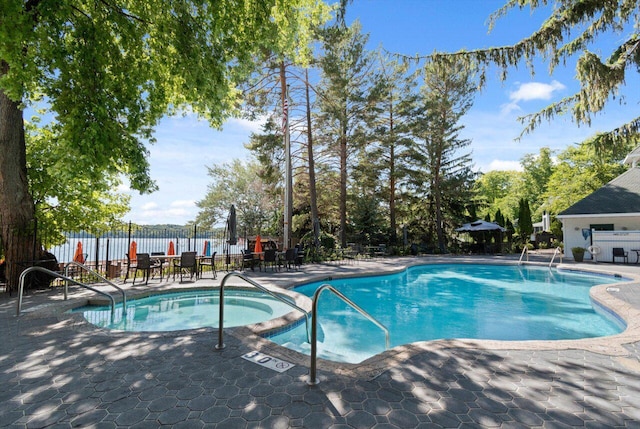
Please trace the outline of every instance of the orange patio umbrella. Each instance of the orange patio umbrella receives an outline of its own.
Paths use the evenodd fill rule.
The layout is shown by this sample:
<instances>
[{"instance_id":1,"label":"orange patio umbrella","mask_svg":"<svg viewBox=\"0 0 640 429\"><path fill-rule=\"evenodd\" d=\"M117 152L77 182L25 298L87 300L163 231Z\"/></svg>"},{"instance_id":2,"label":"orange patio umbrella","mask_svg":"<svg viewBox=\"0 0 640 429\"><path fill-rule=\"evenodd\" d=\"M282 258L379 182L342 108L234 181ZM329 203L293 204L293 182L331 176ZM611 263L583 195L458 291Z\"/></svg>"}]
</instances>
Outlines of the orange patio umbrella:
<instances>
[{"instance_id":1,"label":"orange patio umbrella","mask_svg":"<svg viewBox=\"0 0 640 429\"><path fill-rule=\"evenodd\" d=\"M129 258L130 262L136 262L137 260L137 245L136 241L132 241L130 244L129 254Z\"/></svg>"},{"instance_id":2,"label":"orange patio umbrella","mask_svg":"<svg viewBox=\"0 0 640 429\"><path fill-rule=\"evenodd\" d=\"M254 250L255 253L261 253L263 252L260 235L258 235L257 234L256 239Z\"/></svg>"},{"instance_id":3,"label":"orange patio umbrella","mask_svg":"<svg viewBox=\"0 0 640 429\"><path fill-rule=\"evenodd\" d=\"M83 250L83 246L81 241L78 241L74 255L73 261L79 263L84 264L85 260Z\"/></svg>"},{"instance_id":4,"label":"orange patio umbrella","mask_svg":"<svg viewBox=\"0 0 640 429\"><path fill-rule=\"evenodd\" d=\"M175 250L175 246L173 241L170 241L168 249L167 255L171 256L176 254Z\"/></svg>"}]
</instances>

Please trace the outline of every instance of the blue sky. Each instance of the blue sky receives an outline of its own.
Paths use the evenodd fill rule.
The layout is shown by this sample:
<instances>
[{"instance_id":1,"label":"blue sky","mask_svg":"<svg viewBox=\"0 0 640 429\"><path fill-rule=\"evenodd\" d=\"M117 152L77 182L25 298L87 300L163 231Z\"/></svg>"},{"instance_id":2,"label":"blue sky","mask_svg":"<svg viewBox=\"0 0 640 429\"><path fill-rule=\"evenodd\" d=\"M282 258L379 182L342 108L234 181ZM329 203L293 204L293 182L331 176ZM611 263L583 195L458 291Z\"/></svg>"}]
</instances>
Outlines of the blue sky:
<instances>
[{"instance_id":1,"label":"blue sky","mask_svg":"<svg viewBox=\"0 0 640 429\"><path fill-rule=\"evenodd\" d=\"M555 119L551 124L544 124L518 142L514 141L523 128L516 117L528 114L577 91L578 85L575 79L575 62L570 62L549 75L547 64L538 62L535 77L523 66L511 71L507 81L500 82L496 73L490 73L486 88L477 96L473 107L462 121L465 126L462 136L471 140L470 149L476 169L486 172L491 170L518 169L520 160L525 154L536 153L544 146L559 151L600 131L611 129L637 116L638 108L636 98L627 106L620 106L615 102L610 103L604 114L597 115L590 127L579 127L566 118ZM541 11L513 11L499 20L492 32L488 33L487 18L503 4L503 0L354 0L347 11L347 22L359 19L363 33L369 33L369 48L384 47L387 51L409 55L425 55L435 51L455 51L461 49L474 49L513 44L535 31L547 16ZM143 224L168 223L181 224L194 219L198 212L195 202L204 198L210 181L206 166L228 162L235 158L246 159L249 155L243 146L251 132L259 131L261 125L238 119L227 121L221 131L211 129L206 121L189 116L165 118L156 129L157 143L150 147L151 175L161 189L153 194L141 196L132 192L131 211L124 219ZM613 35L594 48L609 53L607 47L621 41L624 35ZM629 87L638 87L638 77L626 81Z\"/></svg>"}]
</instances>

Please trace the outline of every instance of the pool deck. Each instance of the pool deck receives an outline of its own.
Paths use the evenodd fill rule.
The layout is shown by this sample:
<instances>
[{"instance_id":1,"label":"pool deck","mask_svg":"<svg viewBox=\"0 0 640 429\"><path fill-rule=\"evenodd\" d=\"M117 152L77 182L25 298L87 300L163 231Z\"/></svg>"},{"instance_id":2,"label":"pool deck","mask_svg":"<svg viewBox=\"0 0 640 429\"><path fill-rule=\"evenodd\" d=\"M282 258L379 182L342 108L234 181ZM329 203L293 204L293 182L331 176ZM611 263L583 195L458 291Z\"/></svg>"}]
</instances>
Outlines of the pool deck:
<instances>
[{"instance_id":1,"label":"pool deck","mask_svg":"<svg viewBox=\"0 0 640 429\"><path fill-rule=\"evenodd\" d=\"M318 360L318 385L309 386L309 358L255 336L248 328L225 329L225 349L216 351L218 331L212 328L172 333L120 333L94 328L79 317L61 313L71 302L62 300L62 287L25 295L22 315L16 317L17 297L0 294L0 427L33 428L47 427L144 428L166 427L185 428L419 428L461 428L496 427L501 428L640 427L640 265L569 263L561 266L623 275L631 280L611 288L599 286L592 291L593 298L627 318L628 330L618 335L590 340L505 342L501 341L454 340L423 342L395 348L355 366ZM331 277L396 271L410 264L445 262L515 262L518 257L455 257L382 258L348 264L310 264L292 272L247 272L248 276L263 285L284 286ZM147 286L126 284L127 295L149 291L219 285L224 273L219 273L217 281L209 277L183 284L152 281ZM254 350L296 365L286 371L276 372L241 357ZM70 300L76 305L93 297L95 293L70 287Z\"/></svg>"}]
</instances>

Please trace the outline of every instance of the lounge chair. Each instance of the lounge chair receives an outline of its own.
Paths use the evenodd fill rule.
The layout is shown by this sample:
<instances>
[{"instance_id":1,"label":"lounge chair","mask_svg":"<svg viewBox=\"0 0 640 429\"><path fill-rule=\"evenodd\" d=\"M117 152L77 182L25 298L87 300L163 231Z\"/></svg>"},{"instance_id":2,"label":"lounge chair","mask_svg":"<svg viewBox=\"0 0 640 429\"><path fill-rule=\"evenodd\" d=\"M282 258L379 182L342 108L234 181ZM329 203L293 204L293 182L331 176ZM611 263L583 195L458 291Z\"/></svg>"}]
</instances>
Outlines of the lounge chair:
<instances>
[{"instance_id":1,"label":"lounge chair","mask_svg":"<svg viewBox=\"0 0 640 429\"><path fill-rule=\"evenodd\" d=\"M613 248L613 261L615 264L616 258L623 258L624 262L628 264L628 252L627 252L622 248Z\"/></svg>"}]
</instances>

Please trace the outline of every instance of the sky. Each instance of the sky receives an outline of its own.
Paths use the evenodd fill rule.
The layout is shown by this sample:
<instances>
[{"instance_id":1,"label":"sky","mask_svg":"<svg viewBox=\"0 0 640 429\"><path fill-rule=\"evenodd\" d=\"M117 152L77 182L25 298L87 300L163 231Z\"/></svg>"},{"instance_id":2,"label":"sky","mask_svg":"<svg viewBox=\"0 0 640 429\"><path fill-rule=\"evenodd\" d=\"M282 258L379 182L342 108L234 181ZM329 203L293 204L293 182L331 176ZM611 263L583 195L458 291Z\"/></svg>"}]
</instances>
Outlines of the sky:
<instances>
[{"instance_id":1,"label":"sky","mask_svg":"<svg viewBox=\"0 0 640 429\"><path fill-rule=\"evenodd\" d=\"M471 140L469 148L477 171L520 169L520 161L525 154L536 154L544 147L559 151L584 140L597 132L614 128L638 115L638 105L621 106L615 101L609 104L604 113L596 116L591 125L579 127L568 118L557 118L551 123L543 123L535 132L515 141L524 127L516 118L534 112L577 91L579 87L575 75L575 61L570 61L550 75L547 63L535 62L535 76L523 66L511 70L507 81L501 82L496 73L489 73L486 86L475 98L473 107L462 120L464 128L460 136ZM347 22L359 20L363 33L369 34L369 49L381 47L390 52L411 56L429 54L437 50L447 52L511 45L534 32L549 15L540 11L516 10L499 19L491 33L486 22L489 16L504 4L504 0L353 0L347 10ZM182 224L194 220L198 212L197 201L204 199L211 180L206 167L228 163L235 159L248 159L250 154L244 147L251 133L260 131L260 124L238 119L228 120L220 131L212 129L207 122L192 115L164 118L156 129L156 143L149 146L150 173L160 189L151 195L140 195L123 187L131 196L131 211L124 219L139 224ZM610 52L607 48L622 40L624 34L603 38L594 49ZM639 83L635 75L632 81L627 81L628 87Z\"/></svg>"}]
</instances>

